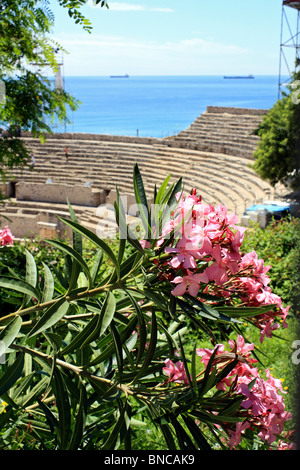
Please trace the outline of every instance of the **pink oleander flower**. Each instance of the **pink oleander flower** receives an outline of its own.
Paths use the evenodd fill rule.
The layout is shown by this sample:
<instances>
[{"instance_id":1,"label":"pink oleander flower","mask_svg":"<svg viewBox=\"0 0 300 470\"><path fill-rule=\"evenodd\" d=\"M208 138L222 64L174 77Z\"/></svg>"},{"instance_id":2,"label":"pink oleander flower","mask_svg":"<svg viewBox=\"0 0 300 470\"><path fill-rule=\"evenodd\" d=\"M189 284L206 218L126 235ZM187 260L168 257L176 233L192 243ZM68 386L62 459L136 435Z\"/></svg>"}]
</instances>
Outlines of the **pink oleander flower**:
<instances>
[{"instance_id":1,"label":"pink oleander flower","mask_svg":"<svg viewBox=\"0 0 300 470\"><path fill-rule=\"evenodd\" d=\"M14 237L11 232L9 228L6 225L5 228L2 230L0 230L0 245L4 246L7 245L12 245L13 243Z\"/></svg>"},{"instance_id":2,"label":"pink oleander flower","mask_svg":"<svg viewBox=\"0 0 300 470\"><path fill-rule=\"evenodd\" d=\"M200 283L207 283L209 280L205 273L200 273L192 274L188 272L188 274L184 276L178 276L173 279L172 283L177 284L177 286L170 292L175 296L182 296L188 291L190 295L194 297L198 294L200 287Z\"/></svg>"},{"instance_id":3,"label":"pink oleander flower","mask_svg":"<svg viewBox=\"0 0 300 470\"><path fill-rule=\"evenodd\" d=\"M246 421L247 422L241 423L243 422L239 422L236 424L236 428L235 431L231 431L231 436L229 442L229 446L232 451L232 448L239 444L241 442L242 434L244 430L249 428L250 427L250 423Z\"/></svg>"},{"instance_id":4,"label":"pink oleander flower","mask_svg":"<svg viewBox=\"0 0 300 470\"><path fill-rule=\"evenodd\" d=\"M171 382L182 383L188 384L188 380L185 371L183 362L179 361L178 361L174 364L172 360L168 359L166 360L165 361L165 367L163 367L163 372L169 377L168 382Z\"/></svg>"},{"instance_id":5,"label":"pink oleander flower","mask_svg":"<svg viewBox=\"0 0 300 470\"><path fill-rule=\"evenodd\" d=\"M252 363L257 361L251 358L250 355L254 345L245 342L243 336L238 336L236 343L229 341L232 350L244 358L247 362L240 362L217 386L218 389L226 391L230 387L235 386L236 393L245 396L241 403L241 407L248 411L249 420L246 419L243 424L238 423L235 430L228 431L230 436L229 443L230 448L239 444L242 432L250 426L258 430L258 437L263 440L271 444L281 435L284 429L285 422L293 417L286 411L282 394L285 393L282 388L281 381L271 376L269 369L266 370L266 380L261 377L256 368L252 366ZM201 361L207 366L209 360L214 350L212 349L198 349L197 354L202 357ZM216 360L220 354L226 357L225 345L217 345Z\"/></svg>"},{"instance_id":6,"label":"pink oleander flower","mask_svg":"<svg viewBox=\"0 0 300 470\"><path fill-rule=\"evenodd\" d=\"M151 247L151 245L149 241L145 240L140 240L140 243L143 249L148 249L146 248L150 249Z\"/></svg>"},{"instance_id":7,"label":"pink oleander flower","mask_svg":"<svg viewBox=\"0 0 300 470\"><path fill-rule=\"evenodd\" d=\"M165 252L168 253L174 253L176 254L169 263L170 266L176 269L182 265L184 269L193 269L197 268L196 258L201 260L202 256L199 250L201 247L197 247L197 241L189 239L184 235L179 241L175 247L166 247Z\"/></svg>"},{"instance_id":8,"label":"pink oleander flower","mask_svg":"<svg viewBox=\"0 0 300 470\"><path fill-rule=\"evenodd\" d=\"M296 446L295 443L286 443L281 440L278 441L277 450L286 450L284 451L291 450L296 450ZM271 449L269 450L272 450L272 446Z\"/></svg>"}]
</instances>

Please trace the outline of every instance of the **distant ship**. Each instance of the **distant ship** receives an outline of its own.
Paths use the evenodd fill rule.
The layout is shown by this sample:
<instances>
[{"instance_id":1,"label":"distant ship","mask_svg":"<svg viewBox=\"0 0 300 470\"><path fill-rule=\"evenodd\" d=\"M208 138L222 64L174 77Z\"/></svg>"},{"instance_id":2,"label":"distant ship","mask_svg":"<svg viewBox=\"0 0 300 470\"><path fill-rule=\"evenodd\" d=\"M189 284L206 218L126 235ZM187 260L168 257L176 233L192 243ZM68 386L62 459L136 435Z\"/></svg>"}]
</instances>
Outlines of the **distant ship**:
<instances>
[{"instance_id":1,"label":"distant ship","mask_svg":"<svg viewBox=\"0 0 300 470\"><path fill-rule=\"evenodd\" d=\"M224 76L224 79L254 79L255 77L251 74L250 74L246 76Z\"/></svg>"},{"instance_id":2,"label":"distant ship","mask_svg":"<svg viewBox=\"0 0 300 470\"><path fill-rule=\"evenodd\" d=\"M127 74L123 75L115 75L109 77L111 78L129 78L129 75Z\"/></svg>"}]
</instances>

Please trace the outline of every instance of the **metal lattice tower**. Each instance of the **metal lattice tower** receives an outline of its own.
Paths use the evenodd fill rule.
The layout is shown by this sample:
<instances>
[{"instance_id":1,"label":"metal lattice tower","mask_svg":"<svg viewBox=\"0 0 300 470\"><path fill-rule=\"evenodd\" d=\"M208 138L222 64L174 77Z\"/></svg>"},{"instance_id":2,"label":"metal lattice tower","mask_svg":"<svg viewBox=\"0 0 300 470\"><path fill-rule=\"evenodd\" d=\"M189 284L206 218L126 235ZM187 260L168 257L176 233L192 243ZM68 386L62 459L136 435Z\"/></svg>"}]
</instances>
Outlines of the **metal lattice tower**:
<instances>
[{"instance_id":1,"label":"metal lattice tower","mask_svg":"<svg viewBox=\"0 0 300 470\"><path fill-rule=\"evenodd\" d=\"M300 0L283 0L282 9L281 30L280 53L279 81L278 92L278 98L280 98L282 93L282 87L288 83L290 83L292 79L292 75L295 70L296 65L300 60Z\"/></svg>"}]
</instances>

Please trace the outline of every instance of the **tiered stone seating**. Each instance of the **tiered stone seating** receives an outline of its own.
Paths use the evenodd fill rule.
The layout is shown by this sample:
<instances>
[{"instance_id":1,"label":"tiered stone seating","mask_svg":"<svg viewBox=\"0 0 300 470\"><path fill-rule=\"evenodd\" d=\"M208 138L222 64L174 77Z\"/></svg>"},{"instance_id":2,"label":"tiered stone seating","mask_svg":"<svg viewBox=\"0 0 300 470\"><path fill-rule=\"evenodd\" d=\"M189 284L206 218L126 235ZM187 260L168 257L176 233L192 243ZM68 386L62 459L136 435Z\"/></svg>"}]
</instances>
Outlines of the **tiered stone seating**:
<instances>
[{"instance_id":1,"label":"tiered stone seating","mask_svg":"<svg viewBox=\"0 0 300 470\"><path fill-rule=\"evenodd\" d=\"M259 178L249 166L257 138L251 135L262 115L248 114L239 109L236 114L226 107L223 113L218 109L209 109L186 130L171 138L161 139L150 139L123 137L64 134L49 136L44 144L28 136L22 138L33 153L36 160L35 168L22 171L15 169L14 174L17 182L38 183L46 184L50 180L56 184L78 186L79 193L81 188L88 186L93 192L102 191L106 196L106 204L112 204L114 199L114 191L117 185L122 195L128 196L128 203L132 205L133 183L133 169L135 162L139 165L150 201L155 184L159 185L167 175L171 173L173 182L182 176L185 189L197 188L205 202L215 204L221 203L240 217L249 205L278 197L271 186ZM58 200L23 201L19 198L6 206L6 212L12 217L35 217L38 222L47 220L52 223L52 212L58 211L69 212L66 204L54 204ZM107 225L113 220L112 211L103 204L100 211L91 203L83 202L81 207L76 198L75 210L80 222L95 232L101 230L100 221ZM67 145L69 152L69 162L65 161L64 150ZM39 214L46 212L48 216L41 220Z\"/></svg>"},{"instance_id":2,"label":"tiered stone seating","mask_svg":"<svg viewBox=\"0 0 300 470\"><path fill-rule=\"evenodd\" d=\"M251 158L260 138L253 134L262 120L262 116L267 112L263 110L236 108L208 107L206 111L201 115L185 130L179 133L174 139L178 145L186 147L222 153L230 155L241 156Z\"/></svg>"}]
</instances>

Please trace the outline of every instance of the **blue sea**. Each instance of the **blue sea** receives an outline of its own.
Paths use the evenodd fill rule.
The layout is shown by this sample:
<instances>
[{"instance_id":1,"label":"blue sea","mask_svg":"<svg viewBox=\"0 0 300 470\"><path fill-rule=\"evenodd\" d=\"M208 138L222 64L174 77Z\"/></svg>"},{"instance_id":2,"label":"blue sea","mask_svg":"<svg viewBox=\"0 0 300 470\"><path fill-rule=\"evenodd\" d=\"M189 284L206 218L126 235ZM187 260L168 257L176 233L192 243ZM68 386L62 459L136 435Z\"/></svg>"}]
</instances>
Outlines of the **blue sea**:
<instances>
[{"instance_id":1,"label":"blue sea","mask_svg":"<svg viewBox=\"0 0 300 470\"><path fill-rule=\"evenodd\" d=\"M100 76L74 77L64 77L65 89L82 103L77 111L68 113L71 123L64 127L54 126L54 132L63 132L88 133L162 138L175 134L185 129L201 114L206 110L207 106L227 106L266 109L271 108L278 98L278 76L257 76L253 79L225 79L221 76L130 76L126 78L113 78Z\"/></svg>"}]
</instances>

